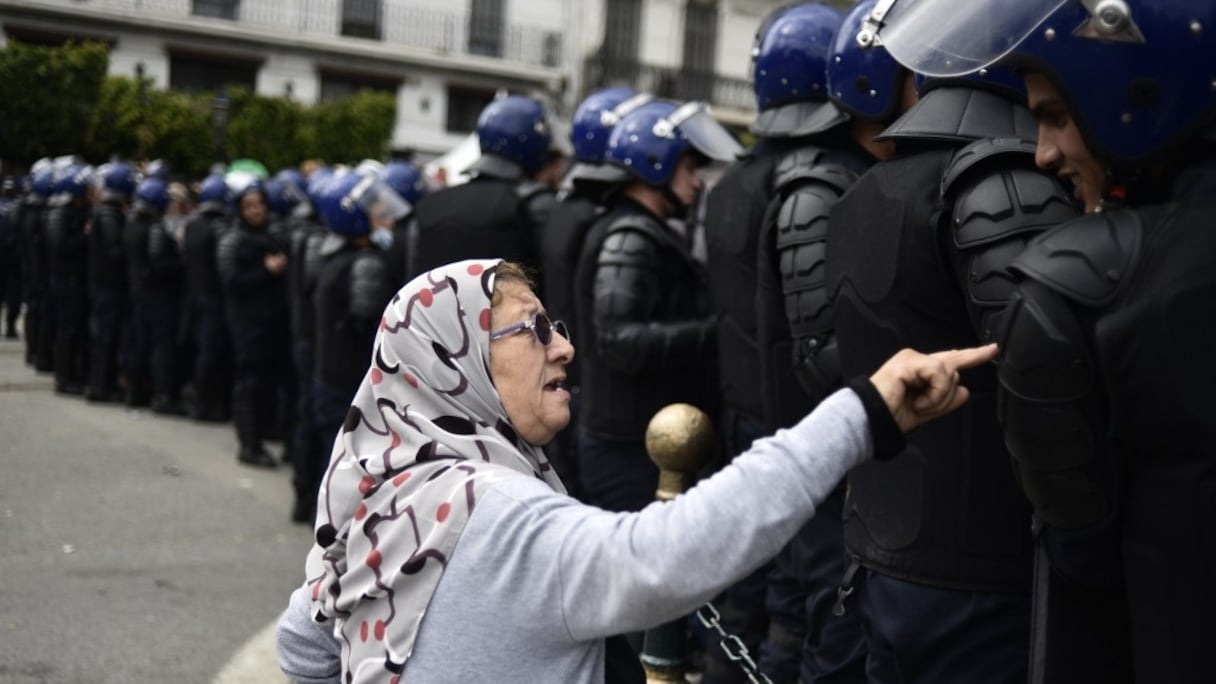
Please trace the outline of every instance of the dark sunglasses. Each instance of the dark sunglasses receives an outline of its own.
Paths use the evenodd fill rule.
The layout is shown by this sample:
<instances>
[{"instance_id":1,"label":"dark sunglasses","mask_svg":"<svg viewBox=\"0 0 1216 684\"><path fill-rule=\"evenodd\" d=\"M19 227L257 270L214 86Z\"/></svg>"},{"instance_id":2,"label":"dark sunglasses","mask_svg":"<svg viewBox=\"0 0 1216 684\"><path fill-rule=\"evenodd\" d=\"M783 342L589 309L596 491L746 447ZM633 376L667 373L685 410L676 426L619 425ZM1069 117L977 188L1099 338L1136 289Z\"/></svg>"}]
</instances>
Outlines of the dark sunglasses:
<instances>
[{"instance_id":1,"label":"dark sunglasses","mask_svg":"<svg viewBox=\"0 0 1216 684\"><path fill-rule=\"evenodd\" d=\"M527 320L489 333L491 341L526 330L531 330L542 345L547 346L552 340L552 335L554 331L569 341L569 333L565 324L561 321L553 321L544 313L536 312Z\"/></svg>"}]
</instances>

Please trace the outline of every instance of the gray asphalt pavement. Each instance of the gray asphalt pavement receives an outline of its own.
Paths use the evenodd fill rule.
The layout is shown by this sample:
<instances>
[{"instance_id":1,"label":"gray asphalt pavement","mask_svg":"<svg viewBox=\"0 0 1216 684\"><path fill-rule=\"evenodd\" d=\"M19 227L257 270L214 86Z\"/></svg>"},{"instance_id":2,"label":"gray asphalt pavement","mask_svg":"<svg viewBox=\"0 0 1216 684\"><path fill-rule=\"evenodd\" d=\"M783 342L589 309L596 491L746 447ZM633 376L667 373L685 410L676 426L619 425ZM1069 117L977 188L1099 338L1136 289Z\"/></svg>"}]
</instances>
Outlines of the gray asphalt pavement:
<instances>
[{"instance_id":1,"label":"gray asphalt pavement","mask_svg":"<svg viewBox=\"0 0 1216 684\"><path fill-rule=\"evenodd\" d=\"M272 624L301 578L311 530L288 522L291 494L289 466L266 472L237 464L232 426L202 424L53 394L50 376L36 374L23 363L23 344L0 339L0 677L0 684L102 682L283 683L274 661Z\"/></svg>"}]
</instances>

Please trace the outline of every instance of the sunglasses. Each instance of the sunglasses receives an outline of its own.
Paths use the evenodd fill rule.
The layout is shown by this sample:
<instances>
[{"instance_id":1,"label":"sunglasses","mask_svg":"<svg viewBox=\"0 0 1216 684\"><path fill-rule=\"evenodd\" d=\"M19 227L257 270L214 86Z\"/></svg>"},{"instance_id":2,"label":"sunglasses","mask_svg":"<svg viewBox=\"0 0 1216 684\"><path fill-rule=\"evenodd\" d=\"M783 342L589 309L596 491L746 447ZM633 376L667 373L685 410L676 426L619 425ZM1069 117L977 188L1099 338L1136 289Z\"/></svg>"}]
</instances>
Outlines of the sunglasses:
<instances>
[{"instance_id":1,"label":"sunglasses","mask_svg":"<svg viewBox=\"0 0 1216 684\"><path fill-rule=\"evenodd\" d=\"M547 346L552 340L553 331L569 341L569 332L565 324L561 321L553 321L545 314L537 311L527 320L489 333L491 341L526 330L531 330L541 344Z\"/></svg>"}]
</instances>

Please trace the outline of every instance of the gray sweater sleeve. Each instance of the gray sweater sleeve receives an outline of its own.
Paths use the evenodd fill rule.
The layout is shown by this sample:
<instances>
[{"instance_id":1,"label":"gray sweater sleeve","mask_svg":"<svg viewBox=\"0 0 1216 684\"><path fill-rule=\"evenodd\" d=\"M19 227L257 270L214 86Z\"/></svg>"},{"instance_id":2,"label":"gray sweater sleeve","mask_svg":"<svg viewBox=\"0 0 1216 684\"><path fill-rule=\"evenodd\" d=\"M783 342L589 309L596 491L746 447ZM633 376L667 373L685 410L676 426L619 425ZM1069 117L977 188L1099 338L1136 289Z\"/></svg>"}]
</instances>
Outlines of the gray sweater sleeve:
<instances>
[{"instance_id":1,"label":"gray sweater sleeve","mask_svg":"<svg viewBox=\"0 0 1216 684\"><path fill-rule=\"evenodd\" d=\"M635 514L583 514L577 522L570 522L556 560L561 576L561 599L566 625L572 639L583 640L652 627L688 613L777 554L851 468L870 456L872 446L863 404L851 390L843 390L834 394L794 427L757 442L731 464L671 502L653 504Z\"/></svg>"},{"instance_id":2,"label":"gray sweater sleeve","mask_svg":"<svg viewBox=\"0 0 1216 684\"><path fill-rule=\"evenodd\" d=\"M725 468L673 501L653 504L638 513L612 513L582 504L530 477L503 479L485 492L469 520L432 599L409 669L414 674L439 671L449 663L452 643L488 615L511 615L512 633L541 658L553 658L549 645L593 642L608 635L648 628L684 615L772 557L786 544L850 469L870 456L873 448L864 406L852 389L839 390L795 426L759 441ZM311 622L308 588L300 588L280 621L277 636L282 670L296 682L338 682L340 649L329 628ZM494 663L497 657L521 657L516 642L502 643L503 655L490 644L479 643L477 654Z\"/></svg>"},{"instance_id":3,"label":"gray sweater sleeve","mask_svg":"<svg viewBox=\"0 0 1216 684\"><path fill-rule=\"evenodd\" d=\"M292 593L288 607L280 618L276 634L279 665L282 671L294 682L302 684L340 684L340 645L333 635L331 622L324 625L313 622L310 613L311 599L309 586L301 586Z\"/></svg>"}]
</instances>

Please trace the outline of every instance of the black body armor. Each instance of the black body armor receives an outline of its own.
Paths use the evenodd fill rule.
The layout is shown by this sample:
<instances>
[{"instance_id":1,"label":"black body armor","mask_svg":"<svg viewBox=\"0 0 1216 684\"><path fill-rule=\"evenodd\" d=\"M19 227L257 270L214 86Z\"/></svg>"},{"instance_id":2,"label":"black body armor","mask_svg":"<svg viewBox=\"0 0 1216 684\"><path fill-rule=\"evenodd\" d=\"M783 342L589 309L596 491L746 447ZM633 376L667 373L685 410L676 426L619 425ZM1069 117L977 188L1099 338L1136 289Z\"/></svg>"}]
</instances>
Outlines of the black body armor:
<instances>
[{"instance_id":1,"label":"black body armor","mask_svg":"<svg viewBox=\"0 0 1216 684\"><path fill-rule=\"evenodd\" d=\"M844 376L869 375L900 348L909 347L927 352L978 345L1002 296L1000 271L1034 233L1076 216L1066 191L1034 167L1033 147L1011 143L966 149L974 141L995 138L1033 139L1036 123L1024 107L993 93L948 87L933 90L883 135L897 139L897 157L874 167L854 185L831 213L828 288L832 296ZM995 369L983 367L964 372L963 383L972 391L968 405L907 435L907 450L891 461L866 463L849 474L844 534L850 553L875 570L907 581L965 591L1029 591L1031 570L1030 512L1004 462L1007 454L995 415Z\"/></svg>"},{"instance_id":2,"label":"black body armor","mask_svg":"<svg viewBox=\"0 0 1216 684\"><path fill-rule=\"evenodd\" d=\"M662 407L673 402L688 402L715 416L718 390L715 374L714 321L710 315L705 270L692 256L683 239L635 202L623 198L591 229L579 263L576 285L579 323L576 332L582 363L583 428L591 434L609 439L641 441L650 418Z\"/></svg>"},{"instance_id":3,"label":"black body armor","mask_svg":"<svg viewBox=\"0 0 1216 684\"><path fill-rule=\"evenodd\" d=\"M1211 351L1216 342L1216 272L1212 267L1216 236L1211 229L1216 212L1216 164L1209 161L1180 173L1169 204L1089 215L1036 238L1012 268L1022 278L1001 331L1001 415L1020 482L1040 518L1059 528L1083 530L1115 518L1113 547L1121 552L1136 682L1206 682L1216 679L1216 667L1209 655L1216 593L1210 570L1216 555L1216 422L1216 400L1209 387L1216 382L1216 364ZM1051 563L1076 577L1076 559L1056 553Z\"/></svg>"},{"instance_id":4,"label":"black body armor","mask_svg":"<svg viewBox=\"0 0 1216 684\"><path fill-rule=\"evenodd\" d=\"M337 251L322 255L325 260L320 270L314 295L316 318L315 346L316 381L336 390L348 393L352 399L369 367L374 342L382 313L395 291L390 279L389 268L382 255L374 248L358 248L338 243Z\"/></svg>"}]
</instances>

